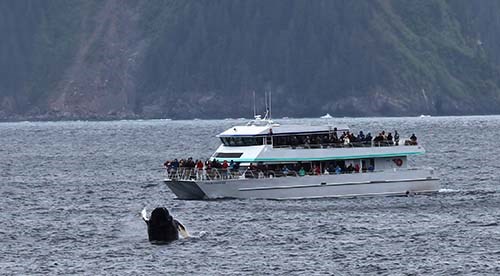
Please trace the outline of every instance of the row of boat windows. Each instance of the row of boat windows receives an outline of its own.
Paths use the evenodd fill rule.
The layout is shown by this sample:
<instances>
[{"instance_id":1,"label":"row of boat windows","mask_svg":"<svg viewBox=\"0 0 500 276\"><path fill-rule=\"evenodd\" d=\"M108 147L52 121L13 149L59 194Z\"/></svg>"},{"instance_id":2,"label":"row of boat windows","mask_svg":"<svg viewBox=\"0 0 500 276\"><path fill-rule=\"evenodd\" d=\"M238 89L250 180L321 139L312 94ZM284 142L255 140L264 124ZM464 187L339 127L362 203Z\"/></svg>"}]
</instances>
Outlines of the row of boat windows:
<instances>
[{"instance_id":1,"label":"row of boat windows","mask_svg":"<svg viewBox=\"0 0 500 276\"><path fill-rule=\"evenodd\" d=\"M221 137L221 139L222 143L226 146L248 146L263 145L263 137Z\"/></svg>"},{"instance_id":2,"label":"row of boat windows","mask_svg":"<svg viewBox=\"0 0 500 276\"><path fill-rule=\"evenodd\" d=\"M314 161L308 162L303 162L284 164L270 164L266 165L259 163L255 166L249 168L258 171L260 170L265 172L268 171L292 171L299 172L302 168L306 173L313 174L320 174L343 173L362 172L373 171L375 168L375 162L373 158L369 159L343 160Z\"/></svg>"},{"instance_id":3,"label":"row of boat windows","mask_svg":"<svg viewBox=\"0 0 500 276\"><path fill-rule=\"evenodd\" d=\"M328 138L328 133L322 134L305 135L283 136L273 136L275 137L267 136L265 138L266 144L271 144L271 139L274 146L294 146L302 144L306 144L317 143L324 140ZM221 137L220 139L225 146L247 146L264 145L264 137Z\"/></svg>"}]
</instances>

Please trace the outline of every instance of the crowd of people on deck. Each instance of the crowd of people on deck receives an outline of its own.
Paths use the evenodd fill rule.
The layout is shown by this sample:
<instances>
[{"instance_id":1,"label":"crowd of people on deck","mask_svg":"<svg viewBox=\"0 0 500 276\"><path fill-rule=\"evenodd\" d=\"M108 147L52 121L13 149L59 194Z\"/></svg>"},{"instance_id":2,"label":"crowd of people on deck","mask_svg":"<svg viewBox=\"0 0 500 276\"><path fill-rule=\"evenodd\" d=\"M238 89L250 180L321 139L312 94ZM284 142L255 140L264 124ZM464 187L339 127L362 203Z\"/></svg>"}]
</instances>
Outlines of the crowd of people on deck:
<instances>
[{"instance_id":1,"label":"crowd of people on deck","mask_svg":"<svg viewBox=\"0 0 500 276\"><path fill-rule=\"evenodd\" d=\"M250 163L248 168L244 168L245 177L252 177L287 176L291 175L296 176L350 173L369 172L374 170L372 165L365 166L361 169L358 163L346 165L342 163L331 163L325 162L318 165L311 163L302 164L300 161L292 165L265 165L261 163L254 164ZM167 160L163 165L166 169L168 174L176 174L187 172L191 173L195 177L206 178L207 176L214 177L226 178L240 175L240 163L232 160L228 161L226 160L208 159L204 161L200 159L195 160L191 157L184 159L180 159ZM308 136L302 137L292 136L289 145L295 146L302 145L306 147L314 144L321 145L334 143L335 144L353 145L353 143L373 143L374 146L399 145L399 135L396 130L393 135L384 131L380 132L377 136L372 137L370 132L365 135L361 130L357 136L348 131L342 133L340 137L337 136L337 130L336 127L330 136L313 135L312 138ZM413 133L409 140L405 140L404 145L417 145L417 137Z\"/></svg>"},{"instance_id":2,"label":"crowd of people on deck","mask_svg":"<svg viewBox=\"0 0 500 276\"><path fill-rule=\"evenodd\" d=\"M277 164L251 163L246 167L240 169L240 162L229 161L225 160L221 161L216 159L203 161L201 160L193 160L191 157L187 159L180 159L168 160L163 164L170 176L180 177L180 176L204 179L211 178L232 178L242 176L249 178L281 177L290 176L321 175L350 173L369 172L374 170L373 165L364 166L362 169L358 163L354 163L344 164L344 162L308 162L306 163L298 162L294 164L287 164L281 165Z\"/></svg>"},{"instance_id":3,"label":"crowd of people on deck","mask_svg":"<svg viewBox=\"0 0 500 276\"><path fill-rule=\"evenodd\" d=\"M287 176L291 175L295 176L316 175L323 175L349 173L372 172L375 168L371 165L362 169L358 163L350 163L346 166L345 164L339 164L335 162L326 162L322 166L315 164L310 165L303 164L299 162L295 164L290 166L292 168L289 168L289 165L285 165L281 166L277 165L276 168L270 168L266 167L261 171L265 172L268 171L273 173L277 176Z\"/></svg>"},{"instance_id":4,"label":"crowd of people on deck","mask_svg":"<svg viewBox=\"0 0 500 276\"><path fill-rule=\"evenodd\" d=\"M377 136L373 137L369 131L366 135L362 130L357 135L349 131L345 131L339 136L338 136L336 127L330 135L320 134L316 134L297 136L281 136L274 137L274 146L279 147L284 146L312 148L318 147L347 147L378 146L386 146L399 145L400 139L398 131L394 131L394 135L385 131L380 132ZM414 133L409 140L405 140L405 145L417 145L417 139Z\"/></svg>"},{"instance_id":5,"label":"crowd of people on deck","mask_svg":"<svg viewBox=\"0 0 500 276\"><path fill-rule=\"evenodd\" d=\"M176 172L179 170L197 170L202 171L204 170L209 171L213 169L229 172L234 171L238 171L239 169L240 163L232 160L229 163L227 160L223 160L223 162L219 162L216 158L211 161L208 159L204 161L200 159L195 160L191 157L186 159L182 159L178 160L177 158L173 160L169 160L165 161L163 165L167 170L167 172Z\"/></svg>"}]
</instances>

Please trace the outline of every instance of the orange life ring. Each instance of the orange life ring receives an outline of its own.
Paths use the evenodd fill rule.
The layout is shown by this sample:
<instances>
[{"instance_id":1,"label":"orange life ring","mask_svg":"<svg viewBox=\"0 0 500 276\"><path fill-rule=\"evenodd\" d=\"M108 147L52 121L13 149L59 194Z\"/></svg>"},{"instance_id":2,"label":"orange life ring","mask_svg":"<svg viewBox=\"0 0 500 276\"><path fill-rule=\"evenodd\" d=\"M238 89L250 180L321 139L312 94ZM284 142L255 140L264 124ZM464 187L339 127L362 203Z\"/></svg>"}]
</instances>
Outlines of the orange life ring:
<instances>
[{"instance_id":1,"label":"orange life ring","mask_svg":"<svg viewBox=\"0 0 500 276\"><path fill-rule=\"evenodd\" d=\"M398 158L399 159L393 159L393 161L398 167L402 166L403 162L403 160Z\"/></svg>"}]
</instances>

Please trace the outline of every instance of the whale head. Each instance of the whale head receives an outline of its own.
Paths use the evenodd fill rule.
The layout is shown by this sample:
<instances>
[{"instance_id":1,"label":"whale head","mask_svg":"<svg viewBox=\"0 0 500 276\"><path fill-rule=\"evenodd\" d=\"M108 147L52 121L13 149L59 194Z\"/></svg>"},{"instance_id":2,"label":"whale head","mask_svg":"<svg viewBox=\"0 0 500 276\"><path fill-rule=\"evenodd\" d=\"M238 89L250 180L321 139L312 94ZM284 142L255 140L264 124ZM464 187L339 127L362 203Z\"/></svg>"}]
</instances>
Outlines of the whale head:
<instances>
[{"instance_id":1,"label":"whale head","mask_svg":"<svg viewBox=\"0 0 500 276\"><path fill-rule=\"evenodd\" d=\"M149 219L145 220L147 224L149 241L153 243L166 243L179 239L179 234L178 227L173 218L170 214L167 208L163 207L158 207L153 210Z\"/></svg>"}]
</instances>

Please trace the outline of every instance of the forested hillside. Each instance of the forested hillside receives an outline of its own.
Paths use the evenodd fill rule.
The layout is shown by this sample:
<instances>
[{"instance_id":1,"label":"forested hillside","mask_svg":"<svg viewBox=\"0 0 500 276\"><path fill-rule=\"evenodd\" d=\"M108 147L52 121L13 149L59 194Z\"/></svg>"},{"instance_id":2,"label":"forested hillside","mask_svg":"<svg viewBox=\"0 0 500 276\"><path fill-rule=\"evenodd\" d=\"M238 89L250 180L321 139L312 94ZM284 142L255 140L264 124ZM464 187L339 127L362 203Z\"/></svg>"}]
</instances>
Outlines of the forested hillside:
<instances>
[{"instance_id":1,"label":"forested hillside","mask_svg":"<svg viewBox=\"0 0 500 276\"><path fill-rule=\"evenodd\" d=\"M194 1L174 0L128 1L110 0L102 1L19 0L0 2L0 99L0 120L32 119L175 118L204 118L249 117L252 113L252 91L259 95L272 90L274 116L319 116L325 113L340 116L487 114L500 113L500 2L492 0L475 1L459 0L399 1L298 0L284 1Z\"/></svg>"}]
</instances>

